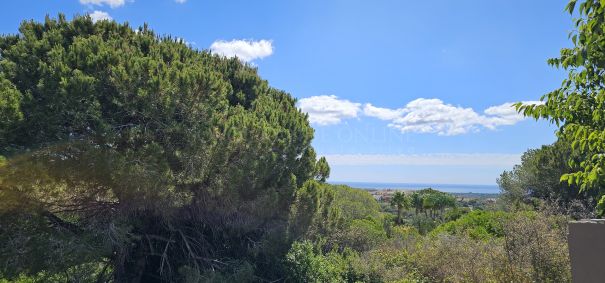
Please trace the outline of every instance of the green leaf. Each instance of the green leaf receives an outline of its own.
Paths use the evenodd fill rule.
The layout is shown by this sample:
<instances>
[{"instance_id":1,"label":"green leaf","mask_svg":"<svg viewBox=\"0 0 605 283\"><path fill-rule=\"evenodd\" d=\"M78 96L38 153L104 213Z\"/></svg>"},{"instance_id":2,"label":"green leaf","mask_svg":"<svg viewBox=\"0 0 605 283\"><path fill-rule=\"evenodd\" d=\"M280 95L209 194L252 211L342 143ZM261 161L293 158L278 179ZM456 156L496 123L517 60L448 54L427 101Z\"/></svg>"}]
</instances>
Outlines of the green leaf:
<instances>
[{"instance_id":1,"label":"green leaf","mask_svg":"<svg viewBox=\"0 0 605 283\"><path fill-rule=\"evenodd\" d=\"M576 2L576 0L571 0L568 4L565 9L566 10L571 14L572 14L575 8Z\"/></svg>"},{"instance_id":2,"label":"green leaf","mask_svg":"<svg viewBox=\"0 0 605 283\"><path fill-rule=\"evenodd\" d=\"M569 175L567 174L565 174L560 177L560 182L563 182L568 181L569 177Z\"/></svg>"},{"instance_id":3,"label":"green leaf","mask_svg":"<svg viewBox=\"0 0 605 283\"><path fill-rule=\"evenodd\" d=\"M576 66L580 66L584 63L584 59L581 53L579 51L576 55L575 60L575 64Z\"/></svg>"}]
</instances>

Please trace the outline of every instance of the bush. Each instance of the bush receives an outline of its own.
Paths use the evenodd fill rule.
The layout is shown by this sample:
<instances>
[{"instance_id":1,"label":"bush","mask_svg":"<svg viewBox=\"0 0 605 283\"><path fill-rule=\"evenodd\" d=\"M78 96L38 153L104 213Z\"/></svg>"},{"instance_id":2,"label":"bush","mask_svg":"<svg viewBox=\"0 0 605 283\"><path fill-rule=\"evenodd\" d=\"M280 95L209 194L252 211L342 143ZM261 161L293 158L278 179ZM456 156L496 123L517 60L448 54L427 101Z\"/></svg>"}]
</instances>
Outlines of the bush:
<instances>
[{"instance_id":1,"label":"bush","mask_svg":"<svg viewBox=\"0 0 605 283\"><path fill-rule=\"evenodd\" d=\"M389 219L384 216L378 204L370 194L366 191L343 186L337 186L319 183L315 181L308 181L298 191L290 213L289 229L290 237L296 240L309 240L317 243L321 242L325 253L335 248L341 250L348 248L358 251L364 251L372 248L387 239Z\"/></svg>"},{"instance_id":2,"label":"bush","mask_svg":"<svg viewBox=\"0 0 605 283\"><path fill-rule=\"evenodd\" d=\"M55 274L44 271L39 272L33 275L22 274L18 276L13 276L12 280L4 279L7 278L0 273L0 283L53 283L74 282L83 283L106 282L111 278L111 268L108 264L99 262L94 262L92 263L88 263L82 264L69 268L63 272Z\"/></svg>"},{"instance_id":3,"label":"bush","mask_svg":"<svg viewBox=\"0 0 605 283\"><path fill-rule=\"evenodd\" d=\"M430 217L421 214L417 214L413 216L408 220L408 224L416 228L417 230L420 234L425 235L430 232L438 226L440 222Z\"/></svg>"},{"instance_id":4,"label":"bush","mask_svg":"<svg viewBox=\"0 0 605 283\"><path fill-rule=\"evenodd\" d=\"M337 235L335 235L340 246L350 248L357 251L365 251L375 247L387 240L387 235L381 223L376 223L376 221L371 219L356 219L351 222L349 226Z\"/></svg>"},{"instance_id":5,"label":"bush","mask_svg":"<svg viewBox=\"0 0 605 283\"><path fill-rule=\"evenodd\" d=\"M495 237L503 237L503 222L507 219L511 217L511 214L500 211L473 211L465 215L454 221L443 224L436 228L432 233L434 235L444 233L455 235L467 235L474 239L487 239Z\"/></svg>"},{"instance_id":6,"label":"bush","mask_svg":"<svg viewBox=\"0 0 605 283\"><path fill-rule=\"evenodd\" d=\"M445 217L445 221L448 222L454 221L467 214L472 211L467 207L458 208L460 207L454 207L453 209L446 212Z\"/></svg>"},{"instance_id":7,"label":"bush","mask_svg":"<svg viewBox=\"0 0 605 283\"><path fill-rule=\"evenodd\" d=\"M517 214L503 225L503 235L504 245L507 256L507 264L510 270L517 271L511 273L510 279L519 282L523 281L544 282L571 282L571 274L567 240L567 224L568 218L560 215L549 215L542 213L533 215L521 214Z\"/></svg>"},{"instance_id":8,"label":"bush","mask_svg":"<svg viewBox=\"0 0 605 283\"><path fill-rule=\"evenodd\" d=\"M350 264L354 273L349 276L350 282L388 282L405 279L408 280L419 279L410 261L410 250L396 245L385 245L376 249L363 253L357 257L350 258ZM406 281L409 282L417 282L415 281Z\"/></svg>"},{"instance_id":9,"label":"bush","mask_svg":"<svg viewBox=\"0 0 605 283\"><path fill-rule=\"evenodd\" d=\"M286 256L286 265L290 272L290 278L296 282L343 282L346 276L347 266L344 256L335 252L330 252L325 255L319 249L315 249L314 245L310 241L294 242L292 247Z\"/></svg>"},{"instance_id":10,"label":"bush","mask_svg":"<svg viewBox=\"0 0 605 283\"><path fill-rule=\"evenodd\" d=\"M567 233L566 216L550 215L543 212L502 213L482 212L467 215L454 222L443 225L435 230L419 244L412 258L413 265L425 276L436 282L570 282L571 279L566 237Z\"/></svg>"},{"instance_id":11,"label":"bush","mask_svg":"<svg viewBox=\"0 0 605 283\"><path fill-rule=\"evenodd\" d=\"M433 237L427 237L419 246L413 258L414 263L420 272L432 282L493 282L498 277L499 271L502 267L500 264L505 257L503 246L493 241L478 241L464 235L456 235L440 234Z\"/></svg>"}]
</instances>

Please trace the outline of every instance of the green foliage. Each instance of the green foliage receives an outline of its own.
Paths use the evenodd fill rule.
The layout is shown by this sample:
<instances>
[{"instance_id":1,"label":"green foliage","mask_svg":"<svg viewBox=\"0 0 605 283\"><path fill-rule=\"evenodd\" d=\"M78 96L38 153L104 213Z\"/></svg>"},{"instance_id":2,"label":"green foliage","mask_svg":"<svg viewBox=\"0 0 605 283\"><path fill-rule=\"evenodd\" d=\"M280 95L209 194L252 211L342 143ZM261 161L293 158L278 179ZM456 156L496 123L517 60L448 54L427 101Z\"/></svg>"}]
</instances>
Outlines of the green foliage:
<instances>
[{"instance_id":1,"label":"green foliage","mask_svg":"<svg viewBox=\"0 0 605 283\"><path fill-rule=\"evenodd\" d=\"M447 224L436 229L430 238L425 236L410 259L416 267L419 273L429 278L431 282L571 282L571 276L567 244L567 217L539 212L529 213L525 212L487 215L482 212L469 219L456 223L454 229L448 229Z\"/></svg>"},{"instance_id":2,"label":"green foliage","mask_svg":"<svg viewBox=\"0 0 605 283\"><path fill-rule=\"evenodd\" d=\"M296 191L296 196L290 211L290 217L288 231L291 239L312 238L316 236L327 234L341 226L341 216L335 205L333 205L335 196L335 191L330 189L330 185L311 180L305 183L301 188Z\"/></svg>"},{"instance_id":3,"label":"green foliage","mask_svg":"<svg viewBox=\"0 0 605 283\"><path fill-rule=\"evenodd\" d=\"M325 157L321 157L317 162L315 166L316 170L316 172L315 179L321 182L325 182L329 176L330 174L330 168L328 163Z\"/></svg>"},{"instance_id":4,"label":"green foliage","mask_svg":"<svg viewBox=\"0 0 605 283\"><path fill-rule=\"evenodd\" d=\"M334 235L337 240L337 243L341 246L350 248L359 251L365 251L377 246L384 242L387 238L387 234L382 223L376 219L355 219L351 221L350 225L341 231L338 231L338 234Z\"/></svg>"},{"instance_id":5,"label":"green foliage","mask_svg":"<svg viewBox=\"0 0 605 283\"><path fill-rule=\"evenodd\" d=\"M0 146L4 145L9 140L15 135L14 130L11 126L16 123L21 121L23 118L23 114L20 109L21 101L23 97L19 90L15 86L12 82L8 80L0 73Z\"/></svg>"},{"instance_id":6,"label":"green foliage","mask_svg":"<svg viewBox=\"0 0 605 283\"><path fill-rule=\"evenodd\" d=\"M446 211L445 218L444 216L446 222L454 221L472 211L468 207L464 207L460 208L459 207L455 207L455 208L447 212Z\"/></svg>"},{"instance_id":7,"label":"green foliage","mask_svg":"<svg viewBox=\"0 0 605 283\"><path fill-rule=\"evenodd\" d=\"M419 282L418 277L411 268L412 264L409 251L404 248L389 245L389 246L380 247L364 253L356 257L350 257L350 264L354 272L349 277L349 282Z\"/></svg>"},{"instance_id":8,"label":"green foliage","mask_svg":"<svg viewBox=\"0 0 605 283\"><path fill-rule=\"evenodd\" d=\"M544 105L525 105L517 104L518 110L525 115L537 118L544 118L560 126L558 134L559 138L570 142L573 153L583 157L579 160L570 159L569 162L574 171L562 175L560 180L571 185L577 185L581 191L592 188L598 191L599 195L604 195L605 167L605 126L603 122L605 105L605 78L603 74L605 68L602 63L605 58L605 51L602 47L605 43L605 6L601 0L591 0L583 1L571 0L566 8L569 13L579 16L575 21L575 30L569 34L574 47L561 49L559 58L553 58L548 61L550 65L568 70L568 77L564 80L559 88L543 96Z\"/></svg>"},{"instance_id":9,"label":"green foliage","mask_svg":"<svg viewBox=\"0 0 605 283\"><path fill-rule=\"evenodd\" d=\"M506 277L512 282L571 282L571 275L569 254L567 243L569 217L562 215L555 215L543 211L535 213L517 213L509 220L504 222L504 230L503 245L508 259L501 264L508 267Z\"/></svg>"},{"instance_id":10,"label":"green foliage","mask_svg":"<svg viewBox=\"0 0 605 283\"><path fill-rule=\"evenodd\" d=\"M408 225L410 225L416 229L420 234L425 235L437 227L441 222L438 221L438 220L423 214L415 214L409 219L408 220Z\"/></svg>"},{"instance_id":11,"label":"green foliage","mask_svg":"<svg viewBox=\"0 0 605 283\"><path fill-rule=\"evenodd\" d=\"M428 188L422 190L416 191L411 195L410 200L411 205L415 208L417 214L424 212L428 216L430 212L430 217L434 219L438 216L443 217L446 208L452 208L456 206L456 201L455 197L450 194Z\"/></svg>"},{"instance_id":12,"label":"green foliage","mask_svg":"<svg viewBox=\"0 0 605 283\"><path fill-rule=\"evenodd\" d=\"M465 215L454 221L443 224L431 232L434 235L445 233L453 235L466 235L473 239L489 239L495 237L503 237L503 228L502 226L504 222L512 217L512 214L501 211L473 211Z\"/></svg>"},{"instance_id":13,"label":"green foliage","mask_svg":"<svg viewBox=\"0 0 605 283\"><path fill-rule=\"evenodd\" d=\"M310 242L305 241L294 243L286 258L287 265L290 271L290 279L294 282L408 282L426 282L421 275L417 274L415 270L410 269L412 263L408 250L393 246L383 247L360 253L346 249L341 252L331 251L323 253L321 248L316 247Z\"/></svg>"},{"instance_id":14,"label":"green foliage","mask_svg":"<svg viewBox=\"0 0 605 283\"><path fill-rule=\"evenodd\" d=\"M311 242L304 241L302 242L294 242L290 251L286 256L286 261L290 271L292 279L296 282L345 282L345 278L347 269L347 264L343 255L335 252L330 252L324 255L321 251L316 250Z\"/></svg>"},{"instance_id":15,"label":"green foliage","mask_svg":"<svg viewBox=\"0 0 605 283\"><path fill-rule=\"evenodd\" d=\"M514 209L522 209L525 204L534 204L536 199L551 202L555 202L563 208L571 208L575 203L580 202L590 212L595 205L598 192L594 190L580 191L579 186L565 182L560 182L561 176L572 172L575 170L567 164L569 160L581 160L581 157L573 153L570 144L562 139L553 144L544 146L538 149L531 149L525 152L521 158L521 164L517 165L510 171L503 172L498 180L499 185L502 193L499 199L507 205ZM581 213L577 210L574 214Z\"/></svg>"},{"instance_id":16,"label":"green foliage","mask_svg":"<svg viewBox=\"0 0 605 283\"><path fill-rule=\"evenodd\" d=\"M397 220L396 220L398 224L401 224L401 214L403 209L409 209L411 206L411 199L404 193L399 191L394 193L391 200L391 206L392 206L396 207L397 211Z\"/></svg>"},{"instance_id":17,"label":"green foliage","mask_svg":"<svg viewBox=\"0 0 605 283\"><path fill-rule=\"evenodd\" d=\"M106 263L92 262L73 266L60 273L51 273L46 271L42 271L30 276L24 274L11 278L11 280L3 279L4 276L0 275L0 283L55 283L72 282L85 283L106 282L110 282L111 274L111 269Z\"/></svg>"},{"instance_id":18,"label":"green foliage","mask_svg":"<svg viewBox=\"0 0 605 283\"><path fill-rule=\"evenodd\" d=\"M380 206L372 196L370 193L365 190L352 188L344 185L331 185L330 188L334 191L336 198L336 206L338 206L345 219L365 219L369 218L374 219L380 219L383 217Z\"/></svg>"},{"instance_id":19,"label":"green foliage","mask_svg":"<svg viewBox=\"0 0 605 283\"><path fill-rule=\"evenodd\" d=\"M314 177L324 181L330 173L325 159L318 161L310 144L313 133L306 116L295 107L295 99L286 93L271 87L257 75L256 69L235 59L227 59L192 49L172 37L158 37L146 26L137 29L111 21L94 22L88 17L76 17L70 21L60 14L56 19L47 18L44 22L23 21L18 35L0 35L0 155L8 158L0 168L0 250L4 256L0 257L0 273L10 278L38 273L42 269L54 275L81 263L108 262L117 281L180 281L184 275L178 272L182 268L195 270L185 273L206 275L206 271L228 272L250 264L256 275L263 278L280 278L279 261L289 248L286 232L289 211L296 188Z\"/></svg>"},{"instance_id":20,"label":"green foliage","mask_svg":"<svg viewBox=\"0 0 605 283\"><path fill-rule=\"evenodd\" d=\"M456 220L441 225L432 230L441 221L422 214L414 215L412 219L420 218L427 223L418 226L420 231L411 226L401 225L382 229L369 218L348 220L344 217L342 223L349 223L319 237L296 243L288 255L286 264L290 271L290 279L295 282L459 282L570 282L569 258L567 253L566 226L567 217L540 212L470 211L459 215ZM360 238L360 242L342 240L342 235L355 229L359 230L352 239ZM340 187L314 183L326 193ZM357 190L345 189L337 192L350 198ZM330 206L343 200L335 194L328 194L333 197ZM358 211L362 209L347 202L349 207ZM373 243L369 242L373 238L379 239ZM429 235L421 236L429 231Z\"/></svg>"},{"instance_id":21,"label":"green foliage","mask_svg":"<svg viewBox=\"0 0 605 283\"><path fill-rule=\"evenodd\" d=\"M317 242L322 242L325 250L350 248L359 251L366 250L378 244L387 237L384 225L385 219L377 202L367 191L356 189L341 185L332 185L309 180L297 192L295 201L291 208L289 232L292 239L305 239Z\"/></svg>"},{"instance_id":22,"label":"green foliage","mask_svg":"<svg viewBox=\"0 0 605 283\"><path fill-rule=\"evenodd\" d=\"M412 260L417 269L420 274L429 279L427 282L529 282L527 281L512 281L505 277L501 277L503 269L504 252L498 244L492 241L476 241L471 238L462 236L454 236L446 234L439 234L432 237L427 237L418 246L417 253L413 255Z\"/></svg>"}]
</instances>

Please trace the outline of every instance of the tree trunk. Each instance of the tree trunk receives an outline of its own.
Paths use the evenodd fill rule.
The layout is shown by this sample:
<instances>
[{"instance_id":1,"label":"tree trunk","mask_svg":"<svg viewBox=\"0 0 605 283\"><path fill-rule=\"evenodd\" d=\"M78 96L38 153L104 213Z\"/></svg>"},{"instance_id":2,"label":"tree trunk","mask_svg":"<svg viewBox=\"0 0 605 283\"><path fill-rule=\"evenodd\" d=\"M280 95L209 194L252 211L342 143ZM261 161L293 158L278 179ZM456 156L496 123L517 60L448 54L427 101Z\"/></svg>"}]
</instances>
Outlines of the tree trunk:
<instances>
[{"instance_id":1,"label":"tree trunk","mask_svg":"<svg viewBox=\"0 0 605 283\"><path fill-rule=\"evenodd\" d=\"M399 224L400 226L401 222L401 209L399 206L397 209L397 224Z\"/></svg>"}]
</instances>

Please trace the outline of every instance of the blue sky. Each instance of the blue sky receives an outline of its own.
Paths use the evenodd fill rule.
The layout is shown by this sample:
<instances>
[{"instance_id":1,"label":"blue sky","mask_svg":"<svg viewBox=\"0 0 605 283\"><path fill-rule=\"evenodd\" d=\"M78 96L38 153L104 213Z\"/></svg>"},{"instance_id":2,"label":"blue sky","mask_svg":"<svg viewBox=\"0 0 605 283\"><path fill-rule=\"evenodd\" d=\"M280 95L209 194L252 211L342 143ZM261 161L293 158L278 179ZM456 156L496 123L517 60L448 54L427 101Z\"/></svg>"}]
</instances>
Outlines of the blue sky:
<instances>
[{"instance_id":1,"label":"blue sky","mask_svg":"<svg viewBox=\"0 0 605 283\"><path fill-rule=\"evenodd\" d=\"M546 65L546 59L557 56L560 49L571 44L567 37L572 28L571 18L563 9L567 1L538 0L530 1L487 1L303 0L242 0L238 1L224 0L22 0L4 2L0 20L0 33L14 33L23 19L43 20L46 14L64 13L70 15L92 13L97 19L108 18L138 26L146 22L157 32L182 38L194 48L203 49L212 48L215 52L229 56L235 55L257 66L260 74L273 86L287 91L300 100L299 108L309 113L315 132L314 146L319 154L327 156L332 168L331 181L487 184L494 184L502 170L510 169L526 149L553 142L555 128L547 123L524 119L510 111L509 102L538 100L540 96L560 85L566 73Z\"/></svg>"}]
</instances>

